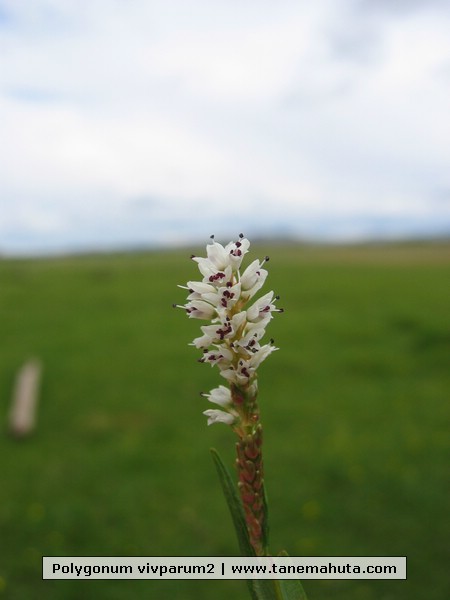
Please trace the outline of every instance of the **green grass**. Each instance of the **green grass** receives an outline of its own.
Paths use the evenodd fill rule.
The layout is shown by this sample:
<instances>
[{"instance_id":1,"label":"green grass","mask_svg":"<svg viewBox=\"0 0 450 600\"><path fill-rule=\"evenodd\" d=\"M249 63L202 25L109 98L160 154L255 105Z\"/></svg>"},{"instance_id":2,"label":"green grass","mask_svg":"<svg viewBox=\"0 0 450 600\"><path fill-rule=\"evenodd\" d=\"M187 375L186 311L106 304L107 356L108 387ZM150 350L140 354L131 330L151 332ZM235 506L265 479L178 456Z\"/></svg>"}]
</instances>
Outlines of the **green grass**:
<instances>
[{"instance_id":1,"label":"green grass","mask_svg":"<svg viewBox=\"0 0 450 600\"><path fill-rule=\"evenodd\" d=\"M0 598L15 600L110 600L134 598L217 600L248 597L244 581L41 581L41 555L237 555L238 548L208 449L214 445L231 467L234 457L234 434L225 426L206 427L200 390L208 390L219 382L218 372L196 362L198 352L187 345L201 325L171 308L172 301L183 302L183 292L176 285L198 277L189 250L137 255L81 257L30 261L0 260L0 414L2 429L0 436ZM272 320L269 334L280 348L260 369L260 400L265 432L266 480L270 499L272 552L286 548L291 555L408 556L408 581L304 581L310 600L441 600L450 597L449 567L450 349L450 306L449 302L450 246L442 245L342 248L263 247L252 250L252 258L271 254L267 286L281 295L286 312ZM13 382L18 367L30 356L39 356L45 364L37 431L31 438L18 442L7 435L6 425Z\"/></svg>"}]
</instances>

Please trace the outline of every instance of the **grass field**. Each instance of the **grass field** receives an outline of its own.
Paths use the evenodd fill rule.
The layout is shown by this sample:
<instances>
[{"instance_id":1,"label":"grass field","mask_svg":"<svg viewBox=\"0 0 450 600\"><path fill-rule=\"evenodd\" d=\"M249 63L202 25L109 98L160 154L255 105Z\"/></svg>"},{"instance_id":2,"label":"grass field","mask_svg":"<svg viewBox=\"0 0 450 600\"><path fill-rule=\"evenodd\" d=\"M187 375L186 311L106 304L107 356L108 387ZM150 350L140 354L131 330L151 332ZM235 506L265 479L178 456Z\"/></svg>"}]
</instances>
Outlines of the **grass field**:
<instances>
[{"instance_id":1,"label":"grass field","mask_svg":"<svg viewBox=\"0 0 450 600\"><path fill-rule=\"evenodd\" d=\"M175 286L197 277L195 265L186 259L194 249L160 253L0 261L0 398L2 431L0 437L0 598L15 600L117 600L135 598L217 600L248 598L244 581L41 581L41 555L238 555L236 542L208 449L214 445L231 467L234 459L233 433L223 425L207 428L202 412L208 406L198 393L219 384L218 372L196 362L199 353L187 344L197 335L200 322L187 319L170 305L183 301L183 291ZM268 333L280 348L260 369L260 400L265 432L266 479L270 501L272 553L285 547L291 555L408 556L408 581L304 581L309 600L444 600L450 597L450 477L450 366L450 245L442 244L341 248L272 246L251 249L253 258L270 254L269 277L265 289L278 292L286 312L273 320ZM14 376L19 366L30 356L39 356L45 364L37 432L24 442L11 439L5 431Z\"/></svg>"}]
</instances>

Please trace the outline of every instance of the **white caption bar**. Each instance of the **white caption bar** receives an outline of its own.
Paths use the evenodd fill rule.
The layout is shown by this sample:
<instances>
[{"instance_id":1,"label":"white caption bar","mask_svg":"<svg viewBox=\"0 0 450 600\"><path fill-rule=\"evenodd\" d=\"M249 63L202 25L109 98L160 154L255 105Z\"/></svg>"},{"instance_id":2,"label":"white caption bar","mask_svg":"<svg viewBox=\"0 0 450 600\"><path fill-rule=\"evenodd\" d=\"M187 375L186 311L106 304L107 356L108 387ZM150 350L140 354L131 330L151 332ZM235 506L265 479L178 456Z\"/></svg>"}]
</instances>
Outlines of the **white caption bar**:
<instances>
[{"instance_id":1,"label":"white caption bar","mask_svg":"<svg viewBox=\"0 0 450 600\"><path fill-rule=\"evenodd\" d=\"M43 561L43 579L223 579L401 579L406 579L406 557L104 557L54 557L44 556Z\"/></svg>"}]
</instances>

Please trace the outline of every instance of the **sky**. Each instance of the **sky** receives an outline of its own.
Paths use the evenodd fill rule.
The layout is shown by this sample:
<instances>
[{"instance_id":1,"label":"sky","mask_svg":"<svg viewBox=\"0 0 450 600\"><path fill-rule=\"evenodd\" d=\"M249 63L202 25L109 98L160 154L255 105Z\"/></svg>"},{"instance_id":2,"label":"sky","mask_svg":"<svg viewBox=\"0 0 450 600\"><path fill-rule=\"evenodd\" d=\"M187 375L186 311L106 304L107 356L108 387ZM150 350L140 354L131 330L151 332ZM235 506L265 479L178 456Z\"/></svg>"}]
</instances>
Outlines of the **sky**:
<instances>
[{"instance_id":1,"label":"sky","mask_svg":"<svg viewBox=\"0 0 450 600\"><path fill-rule=\"evenodd\" d=\"M0 0L0 254L34 254L63 251L181 245L209 239L211 234L224 243L239 235L334 242L450 235L450 2L443 0L187 0Z\"/></svg>"}]
</instances>

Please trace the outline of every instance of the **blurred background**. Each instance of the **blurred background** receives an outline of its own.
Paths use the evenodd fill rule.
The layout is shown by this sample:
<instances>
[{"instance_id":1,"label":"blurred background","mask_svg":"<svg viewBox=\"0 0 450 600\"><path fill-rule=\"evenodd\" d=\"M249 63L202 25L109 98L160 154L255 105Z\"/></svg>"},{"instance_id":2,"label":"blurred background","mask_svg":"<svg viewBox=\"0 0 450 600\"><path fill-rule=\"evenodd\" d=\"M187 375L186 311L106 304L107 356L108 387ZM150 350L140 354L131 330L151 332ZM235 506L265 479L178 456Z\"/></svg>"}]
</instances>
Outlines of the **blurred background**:
<instances>
[{"instance_id":1,"label":"blurred background","mask_svg":"<svg viewBox=\"0 0 450 600\"><path fill-rule=\"evenodd\" d=\"M244 582L41 581L41 555L236 555L238 550L208 450L215 445L232 468L234 438L226 426L206 427L200 393L218 384L218 373L196 363L197 352L186 344L198 334L198 325L170 307L184 300L177 286L198 276L189 254L202 252L210 234L225 244L242 232L252 241L251 260L270 254L268 289L280 294L286 311L271 323L270 334L281 349L260 369L261 406L266 432L266 466L271 512L273 554L285 547L291 555L408 556L408 581L305 581L310 599L409 600L449 598L449 410L450 120L450 5L442 0L321 0L314 2L132 0L0 0L0 383L2 477L0 488L0 598L61 600L144 597L188 599L247 597ZM35 432L20 441L8 434L8 421L17 371L32 356L43 365Z\"/></svg>"}]
</instances>

